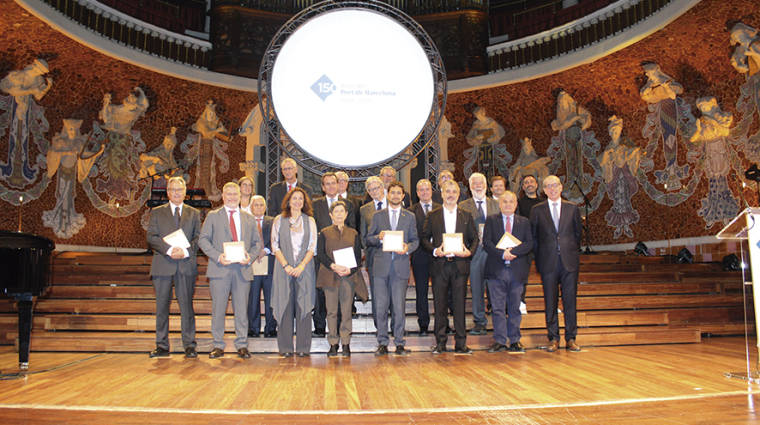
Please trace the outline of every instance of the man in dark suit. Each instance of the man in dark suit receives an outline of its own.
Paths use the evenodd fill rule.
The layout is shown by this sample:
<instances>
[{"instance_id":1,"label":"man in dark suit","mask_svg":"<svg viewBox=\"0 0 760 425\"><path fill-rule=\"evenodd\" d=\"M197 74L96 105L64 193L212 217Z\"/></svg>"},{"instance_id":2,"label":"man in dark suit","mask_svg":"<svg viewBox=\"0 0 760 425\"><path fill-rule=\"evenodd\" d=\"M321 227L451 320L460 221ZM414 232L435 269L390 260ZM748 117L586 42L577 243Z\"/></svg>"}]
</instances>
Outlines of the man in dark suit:
<instances>
[{"instance_id":1,"label":"man in dark suit","mask_svg":"<svg viewBox=\"0 0 760 425\"><path fill-rule=\"evenodd\" d=\"M472 312L475 325L470 331L471 335L486 335L487 320L485 312L485 282L484 278L487 255L481 244L475 251L471 260L469 278L472 296ZM498 202L491 198L487 197L487 178L481 173L472 173L469 179L470 191L473 196L458 204L461 209L470 213L479 231L479 236L482 237L482 227L485 223L486 217L499 212Z\"/></svg>"},{"instance_id":2,"label":"man in dark suit","mask_svg":"<svg viewBox=\"0 0 760 425\"><path fill-rule=\"evenodd\" d=\"M533 236L536 266L542 280L545 305L545 315L549 341L547 351L552 352L559 348L559 331L557 311L558 301L558 288L561 287L565 327L566 349L570 351L580 351L580 347L576 344L577 323L576 318L576 300L579 265L579 254L581 239L581 222L579 210L575 204L561 199L563 186L558 176L550 175L543 180L543 188L548 199L531 208L530 219Z\"/></svg>"},{"instance_id":3,"label":"man in dark suit","mask_svg":"<svg viewBox=\"0 0 760 425\"><path fill-rule=\"evenodd\" d=\"M267 272L260 274L254 272L248 299L248 318L249 322L248 337L258 337L261 330L261 315L260 308L261 294L263 289L264 300L265 318L264 337L273 338L277 336L277 324L274 318L271 305L272 275L274 268L274 256L271 250L271 233L273 217L265 215L266 209L265 199L259 195L254 195L251 199L251 211L256 224L257 231L261 237L263 246L253 261L260 263L264 261L267 265Z\"/></svg>"},{"instance_id":4,"label":"man in dark suit","mask_svg":"<svg viewBox=\"0 0 760 425\"><path fill-rule=\"evenodd\" d=\"M390 305L394 319L393 331L395 350L396 355L404 355L410 353L405 348L404 330L405 326L405 301L410 273L409 253L417 249L419 242L414 214L402 208L403 193L403 185L399 182L392 182L388 188L388 207L373 215L366 239L366 245L375 248L374 255L372 273L374 277L374 293L373 304L377 304L376 311L376 322L378 346L375 355L384 355L388 353L388 309ZM403 240L401 249L391 252L385 251L383 247L385 236L387 231L403 231Z\"/></svg>"},{"instance_id":5,"label":"man in dark suit","mask_svg":"<svg viewBox=\"0 0 760 425\"><path fill-rule=\"evenodd\" d=\"M430 318L429 312L428 291L430 280L430 269L432 258L432 254L421 245L411 254L411 264L415 282L416 298L416 310L420 336L427 336ZM440 207L441 205L432 201L432 186L430 181L426 179L420 179L416 185L417 196L420 201L412 206L410 210L415 214L418 235L422 234L426 216L433 210Z\"/></svg>"},{"instance_id":6,"label":"man in dark suit","mask_svg":"<svg viewBox=\"0 0 760 425\"><path fill-rule=\"evenodd\" d=\"M207 273L212 301L212 324L213 349L209 354L209 358L223 358L225 348L224 335L226 311L231 293L236 337L234 341L238 355L242 358L250 358L250 353L247 347L248 318L247 309L250 287L250 282L254 277L250 266L252 261L251 254L256 255L263 247L253 216L239 210L240 188L235 182L228 182L223 187L222 194L223 206L208 213L202 227L198 245L208 257ZM243 241L243 258L235 262L227 259L224 243Z\"/></svg>"},{"instance_id":7,"label":"man in dark suit","mask_svg":"<svg viewBox=\"0 0 760 425\"><path fill-rule=\"evenodd\" d=\"M387 191L389 187L390 183L397 181L397 172L393 167L389 166L385 166L381 168L378 176L381 180L384 186L385 196L387 196ZM409 194L404 189L404 193L402 203L402 207L407 208L411 207L411 198ZM372 198L368 193L364 199L364 203L370 202Z\"/></svg>"},{"instance_id":8,"label":"man in dark suit","mask_svg":"<svg viewBox=\"0 0 760 425\"><path fill-rule=\"evenodd\" d=\"M271 185L268 192L267 205L268 206L267 215L274 217L280 213L282 208L282 202L288 192L298 185L299 185L297 178L297 163L291 158L286 158L281 160L281 169L284 180L275 183Z\"/></svg>"},{"instance_id":9,"label":"man in dark suit","mask_svg":"<svg viewBox=\"0 0 760 425\"><path fill-rule=\"evenodd\" d=\"M329 210L332 204L340 199L338 191L339 187L336 173L332 172L327 172L321 176L321 187L326 196L320 197L315 199L312 204L314 217L318 231L320 231L324 228L332 225L332 221ZM326 330L326 317L327 313L326 308L325 295L322 288L316 288L316 298L313 313L314 333L318 336L325 336ZM346 226L356 229L355 215L352 202L346 202L347 212L345 223ZM319 262L314 261L317 271L319 267Z\"/></svg>"},{"instance_id":10,"label":"man in dark suit","mask_svg":"<svg viewBox=\"0 0 760 425\"><path fill-rule=\"evenodd\" d=\"M360 223L359 230L360 236L365 253L365 265L369 277L372 314L374 322L376 318L376 310L377 304L375 301L373 272L372 271L375 248L366 244L366 238L371 220L376 212L383 209L387 206L387 201L385 194L384 187L379 177L375 176L371 176L365 182L365 188L372 201L361 206L360 211Z\"/></svg>"},{"instance_id":11,"label":"man in dark suit","mask_svg":"<svg viewBox=\"0 0 760 425\"><path fill-rule=\"evenodd\" d=\"M436 345L433 350L433 354L439 354L446 351L447 334L446 329L448 322L447 313L449 304L448 295L450 288L452 295L452 304L454 316L455 340L455 352L461 354L472 354L466 343L465 312L466 283L469 272L470 259L479 242L476 226L471 214L458 207L459 187L455 181L451 180L443 184L444 205L429 213L424 225L421 240L424 249L432 254L432 278L435 318L434 331L436 339ZM446 252L443 245L443 234L461 233L463 246L460 251Z\"/></svg>"},{"instance_id":12,"label":"man in dark suit","mask_svg":"<svg viewBox=\"0 0 760 425\"><path fill-rule=\"evenodd\" d=\"M169 202L151 210L147 234L148 245L154 252L150 271L156 295L156 349L150 353L150 357L168 357L170 352L168 335L169 329L169 315L173 280L181 315L181 334L186 358L197 358L195 335L195 317L192 303L197 273L197 257L198 241L201 227L199 210L183 203L186 193L186 185L183 177L171 177L167 183L167 194ZM171 246L162 239L180 228L189 242L190 247Z\"/></svg>"},{"instance_id":13,"label":"man in dark suit","mask_svg":"<svg viewBox=\"0 0 760 425\"><path fill-rule=\"evenodd\" d=\"M519 308L523 289L527 281L530 269L530 253L533 247L532 232L529 220L516 214L517 202L516 194L506 190L499 199L500 212L487 218L484 230L483 246L488 254L486 265L486 277L493 311L494 341L488 351L495 352L508 350L512 352L524 352L524 348L520 341L520 325L522 317ZM499 242L507 231L520 241L519 245L504 249L496 248ZM510 317L507 323L506 313ZM510 343L507 347L507 338Z\"/></svg>"}]
</instances>

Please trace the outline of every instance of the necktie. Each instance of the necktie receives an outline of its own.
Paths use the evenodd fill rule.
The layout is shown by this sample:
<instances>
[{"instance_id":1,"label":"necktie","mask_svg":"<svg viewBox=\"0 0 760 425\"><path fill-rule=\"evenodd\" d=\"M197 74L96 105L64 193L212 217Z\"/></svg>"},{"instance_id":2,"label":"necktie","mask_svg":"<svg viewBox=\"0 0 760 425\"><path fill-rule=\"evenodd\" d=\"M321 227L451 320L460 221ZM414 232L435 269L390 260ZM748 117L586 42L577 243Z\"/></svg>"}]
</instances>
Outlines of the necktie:
<instances>
[{"instance_id":1,"label":"necktie","mask_svg":"<svg viewBox=\"0 0 760 425\"><path fill-rule=\"evenodd\" d=\"M429 211L430 204L423 204L424 214L426 216L428 215Z\"/></svg>"},{"instance_id":2,"label":"necktie","mask_svg":"<svg viewBox=\"0 0 760 425\"><path fill-rule=\"evenodd\" d=\"M397 226L398 216L397 217L398 211L396 210L392 210L391 225L392 230L394 230L395 231Z\"/></svg>"},{"instance_id":3,"label":"necktie","mask_svg":"<svg viewBox=\"0 0 760 425\"><path fill-rule=\"evenodd\" d=\"M257 224L259 235L261 236L263 235L262 230L262 218L257 218Z\"/></svg>"},{"instance_id":4,"label":"necktie","mask_svg":"<svg viewBox=\"0 0 760 425\"><path fill-rule=\"evenodd\" d=\"M558 233L559 223L559 217L558 204L559 203L556 202L552 203L552 218L554 223L555 229Z\"/></svg>"},{"instance_id":5,"label":"necktie","mask_svg":"<svg viewBox=\"0 0 760 425\"><path fill-rule=\"evenodd\" d=\"M485 220L486 216L485 212L484 212L482 207L483 201L476 201L478 210L480 211L482 220Z\"/></svg>"},{"instance_id":6,"label":"necktie","mask_svg":"<svg viewBox=\"0 0 760 425\"><path fill-rule=\"evenodd\" d=\"M293 186L291 184L287 184L288 193L289 192L292 190Z\"/></svg>"},{"instance_id":7,"label":"necktie","mask_svg":"<svg viewBox=\"0 0 760 425\"><path fill-rule=\"evenodd\" d=\"M506 233L510 233L511 235L512 226L511 221L511 217L506 217L505 230Z\"/></svg>"},{"instance_id":8,"label":"necktie","mask_svg":"<svg viewBox=\"0 0 760 425\"><path fill-rule=\"evenodd\" d=\"M174 214L174 218L175 224L178 228L179 227L180 217L180 211L179 207L175 207Z\"/></svg>"},{"instance_id":9,"label":"necktie","mask_svg":"<svg viewBox=\"0 0 760 425\"><path fill-rule=\"evenodd\" d=\"M382 205L383 203L384 202L381 201L377 202L376 210L380 210L382 209Z\"/></svg>"},{"instance_id":10,"label":"necktie","mask_svg":"<svg viewBox=\"0 0 760 425\"><path fill-rule=\"evenodd\" d=\"M232 237L232 241L238 241L238 237L235 224L234 218L233 216L236 210L230 210L229 213L229 219L230 229Z\"/></svg>"}]
</instances>

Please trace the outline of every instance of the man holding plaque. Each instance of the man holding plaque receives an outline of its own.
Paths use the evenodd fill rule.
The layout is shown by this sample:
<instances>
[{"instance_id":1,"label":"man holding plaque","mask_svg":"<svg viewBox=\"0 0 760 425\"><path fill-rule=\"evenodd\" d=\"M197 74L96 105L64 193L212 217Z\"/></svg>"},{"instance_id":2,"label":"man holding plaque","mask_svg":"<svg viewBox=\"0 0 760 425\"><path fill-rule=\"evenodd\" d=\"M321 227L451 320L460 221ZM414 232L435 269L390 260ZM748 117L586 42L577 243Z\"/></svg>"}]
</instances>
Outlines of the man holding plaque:
<instances>
[{"instance_id":1,"label":"man holding plaque","mask_svg":"<svg viewBox=\"0 0 760 425\"><path fill-rule=\"evenodd\" d=\"M234 343L240 358L250 358L247 339L248 325L247 309L250 287L250 282L253 278L251 253L257 256L263 245L253 215L241 213L239 208L240 188L235 182L228 182L223 186L222 195L224 206L209 212L203 224L198 244L208 258L207 274L212 301L212 324L213 349L209 354L209 358L220 358L224 356L224 331L227 305L231 293L236 337Z\"/></svg>"},{"instance_id":2,"label":"man holding plaque","mask_svg":"<svg viewBox=\"0 0 760 425\"><path fill-rule=\"evenodd\" d=\"M530 254L533 244L530 222L527 218L514 214L518 204L516 195L507 189L499 199L500 213L487 217L483 237L483 246L488 255L486 266L486 278L493 310L494 342L488 351L493 352L505 351L516 352L524 352L524 348L520 341L520 325L522 317L520 310L521 295L528 278L530 267ZM507 337L510 343L507 347Z\"/></svg>"},{"instance_id":3,"label":"man holding plaque","mask_svg":"<svg viewBox=\"0 0 760 425\"><path fill-rule=\"evenodd\" d=\"M486 314L484 277L487 254L480 244L472 256L469 275L472 297L472 310L474 325L470 332L471 335L485 335L487 323ZM468 180L472 197L458 204L461 209L470 213L479 231L479 236L482 237L482 230L487 216L498 213L499 209L498 202L491 198L487 197L487 180L484 174L478 173L472 173Z\"/></svg>"},{"instance_id":4,"label":"man holding plaque","mask_svg":"<svg viewBox=\"0 0 760 425\"><path fill-rule=\"evenodd\" d=\"M186 193L186 185L183 177L171 177L167 183L167 194L169 202L151 210L147 234L147 243L154 252L150 271L156 295L156 349L150 353L150 357L168 357L170 352L168 335L169 329L169 316L172 288L172 282L181 313L181 334L186 358L197 358L195 335L195 317L192 303L197 273L197 259L198 240L201 227L199 210L183 203Z\"/></svg>"},{"instance_id":5,"label":"man holding plaque","mask_svg":"<svg viewBox=\"0 0 760 425\"><path fill-rule=\"evenodd\" d=\"M260 195L254 195L251 199L250 205L252 214L256 224L256 229L260 236L263 244L259 253L252 264L253 278L251 285L248 302L248 318L249 322L248 337L259 337L261 329L261 318L260 305L262 290L264 298L265 318L264 337L272 338L277 336L277 324L274 318L271 305L272 275L274 268L274 256L271 250L271 233L273 217L265 215L267 207L264 197Z\"/></svg>"},{"instance_id":6,"label":"man holding plaque","mask_svg":"<svg viewBox=\"0 0 760 425\"><path fill-rule=\"evenodd\" d=\"M410 273L409 253L417 249L419 243L414 213L402 208L404 193L402 183L395 181L388 186L388 207L378 212L372 217L366 239L366 246L374 248L374 254L372 270L374 283L373 304L377 304L375 310L378 346L375 354L379 356L388 354L388 310L390 305L393 317L393 332L396 355L404 355L410 353L405 348L404 330L405 326L405 301Z\"/></svg>"},{"instance_id":7,"label":"man holding plaque","mask_svg":"<svg viewBox=\"0 0 760 425\"><path fill-rule=\"evenodd\" d=\"M530 215L534 244L536 267L541 277L544 295L546 323L549 341L547 351L554 352L559 348L559 331L557 310L558 304L558 290L561 286L565 328L566 350L571 351L580 351L580 347L576 344L577 323L576 318L576 299L579 265L579 255L581 239L581 221L578 207L574 203L561 200L563 186L558 176L550 175L543 180L543 188L548 199L532 208Z\"/></svg>"},{"instance_id":8,"label":"man holding plaque","mask_svg":"<svg viewBox=\"0 0 760 425\"><path fill-rule=\"evenodd\" d=\"M459 187L454 180L444 182L442 189L444 203L442 208L438 208L429 213L425 222L420 240L425 250L432 253L433 257L431 271L435 313L434 330L436 341L432 354L439 354L446 351L447 333L448 294L451 289L455 334L455 354L472 354L466 344L465 311L466 285L469 272L471 255L477 249L479 241L475 222L471 214L458 207Z\"/></svg>"}]
</instances>

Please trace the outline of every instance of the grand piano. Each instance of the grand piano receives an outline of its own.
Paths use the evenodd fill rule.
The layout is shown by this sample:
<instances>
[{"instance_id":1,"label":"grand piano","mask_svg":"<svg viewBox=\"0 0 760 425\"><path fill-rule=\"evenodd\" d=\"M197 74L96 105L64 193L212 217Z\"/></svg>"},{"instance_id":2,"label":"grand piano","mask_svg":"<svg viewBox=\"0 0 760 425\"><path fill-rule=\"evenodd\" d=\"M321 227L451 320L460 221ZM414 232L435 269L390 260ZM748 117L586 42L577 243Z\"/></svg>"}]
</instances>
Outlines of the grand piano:
<instances>
[{"instance_id":1,"label":"grand piano","mask_svg":"<svg viewBox=\"0 0 760 425\"><path fill-rule=\"evenodd\" d=\"M32 234L0 230L0 268L2 277L0 277L0 289L5 296L12 297L17 301L19 338L19 369L24 370L28 369L29 362L30 340L32 324L32 312L34 297L42 295L49 286L51 274L51 258L55 245L52 241L46 238Z\"/></svg>"}]
</instances>

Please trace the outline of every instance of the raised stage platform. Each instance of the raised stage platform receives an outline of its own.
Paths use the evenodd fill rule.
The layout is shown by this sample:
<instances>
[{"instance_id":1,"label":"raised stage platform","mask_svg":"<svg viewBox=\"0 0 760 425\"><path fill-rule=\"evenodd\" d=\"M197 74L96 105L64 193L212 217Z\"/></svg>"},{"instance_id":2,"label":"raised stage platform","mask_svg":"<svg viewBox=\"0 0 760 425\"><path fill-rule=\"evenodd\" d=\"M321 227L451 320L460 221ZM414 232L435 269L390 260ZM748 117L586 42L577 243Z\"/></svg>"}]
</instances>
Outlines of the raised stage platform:
<instances>
[{"instance_id":1,"label":"raised stage platform","mask_svg":"<svg viewBox=\"0 0 760 425\"><path fill-rule=\"evenodd\" d=\"M757 424L759 420L760 387L724 377L724 373L746 370L744 339L735 337L703 338L702 344L674 344L584 348L581 353L529 350L523 354L475 352L471 357L419 352L403 357L356 354L350 358L327 359L325 355L284 359L272 354L259 354L246 361L230 355L215 361L203 356L191 361L178 354L166 359L149 359L146 354L100 353L32 353L30 372L19 379L0 379L0 423L7 424L252 424L391 424L402 423L429 424L654 424ZM16 372L16 354L8 347L0 349L0 371Z\"/></svg>"}]
</instances>

